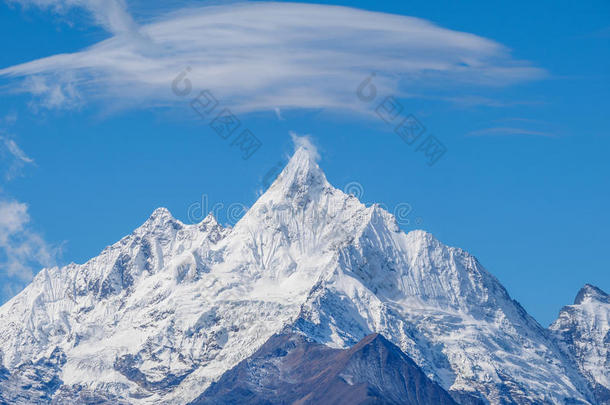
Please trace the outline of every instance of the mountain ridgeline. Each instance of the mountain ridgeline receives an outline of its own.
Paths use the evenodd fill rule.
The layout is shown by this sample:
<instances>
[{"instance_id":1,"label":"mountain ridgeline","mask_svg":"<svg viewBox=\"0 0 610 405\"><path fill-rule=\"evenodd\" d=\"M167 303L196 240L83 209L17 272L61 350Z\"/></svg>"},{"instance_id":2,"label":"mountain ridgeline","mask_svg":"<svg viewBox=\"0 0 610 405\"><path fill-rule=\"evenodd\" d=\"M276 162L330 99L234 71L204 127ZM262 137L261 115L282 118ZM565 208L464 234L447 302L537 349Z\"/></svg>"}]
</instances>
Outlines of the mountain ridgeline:
<instances>
[{"instance_id":1,"label":"mountain ridgeline","mask_svg":"<svg viewBox=\"0 0 610 405\"><path fill-rule=\"evenodd\" d=\"M45 269L20 293L0 308L0 404L434 404L610 404L610 301L606 292L587 284L548 329L540 326L508 293L504 287L468 252L444 245L427 232L416 230L406 233L400 230L394 217L377 205L367 206L329 184L323 172L305 149L299 149L276 180L234 227L222 227L211 214L198 224L183 224L161 207L139 228L85 263Z\"/></svg>"}]
</instances>

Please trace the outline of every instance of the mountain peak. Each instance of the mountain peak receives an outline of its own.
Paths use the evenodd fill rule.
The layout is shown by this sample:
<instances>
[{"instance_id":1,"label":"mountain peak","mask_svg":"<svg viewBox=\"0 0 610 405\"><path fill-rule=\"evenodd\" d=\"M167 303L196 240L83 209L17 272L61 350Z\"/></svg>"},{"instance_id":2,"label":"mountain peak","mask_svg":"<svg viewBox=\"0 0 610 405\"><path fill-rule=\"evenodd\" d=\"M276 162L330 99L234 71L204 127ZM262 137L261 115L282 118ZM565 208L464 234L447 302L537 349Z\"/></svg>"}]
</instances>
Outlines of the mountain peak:
<instances>
[{"instance_id":1,"label":"mountain peak","mask_svg":"<svg viewBox=\"0 0 610 405\"><path fill-rule=\"evenodd\" d=\"M216 218L213 213L214 212L210 212L201 222L200 224L205 224L210 226L214 226L219 225L219 224Z\"/></svg>"},{"instance_id":2,"label":"mountain peak","mask_svg":"<svg viewBox=\"0 0 610 405\"><path fill-rule=\"evenodd\" d=\"M167 225L171 225L173 228L178 229L182 227L182 225L179 221L175 219L167 208L163 207L158 207L160 208L155 209L148 219L137 229L139 230L148 231L161 228L165 228Z\"/></svg>"},{"instance_id":3,"label":"mountain peak","mask_svg":"<svg viewBox=\"0 0 610 405\"><path fill-rule=\"evenodd\" d=\"M199 229L202 231L210 231L216 228L222 230L226 229L221 225L219 224L216 218L213 214L211 211L198 225Z\"/></svg>"},{"instance_id":4,"label":"mountain peak","mask_svg":"<svg viewBox=\"0 0 610 405\"><path fill-rule=\"evenodd\" d=\"M150 218L164 217L169 216L171 217L172 216L170 212L167 208L163 207L159 207L154 210Z\"/></svg>"},{"instance_id":5,"label":"mountain peak","mask_svg":"<svg viewBox=\"0 0 610 405\"><path fill-rule=\"evenodd\" d=\"M579 305L588 302L596 302L610 304L610 295L609 295L599 288L590 284L586 284L578 293L574 301L574 305Z\"/></svg>"},{"instance_id":6,"label":"mountain peak","mask_svg":"<svg viewBox=\"0 0 610 405\"><path fill-rule=\"evenodd\" d=\"M288 197L294 197L312 191L318 191L330 186L325 175L316 162L311 152L304 147L300 147L296 151L286 166L272 185L269 190L271 194L280 193Z\"/></svg>"}]
</instances>

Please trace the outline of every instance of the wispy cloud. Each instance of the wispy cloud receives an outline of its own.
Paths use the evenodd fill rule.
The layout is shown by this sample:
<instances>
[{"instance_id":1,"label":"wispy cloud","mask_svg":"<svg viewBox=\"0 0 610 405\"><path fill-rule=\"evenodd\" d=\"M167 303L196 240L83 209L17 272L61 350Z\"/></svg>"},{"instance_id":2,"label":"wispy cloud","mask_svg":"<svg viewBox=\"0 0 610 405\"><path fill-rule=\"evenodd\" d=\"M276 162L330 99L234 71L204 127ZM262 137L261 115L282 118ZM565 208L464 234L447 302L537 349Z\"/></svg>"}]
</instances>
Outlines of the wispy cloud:
<instances>
[{"instance_id":1,"label":"wispy cloud","mask_svg":"<svg viewBox=\"0 0 610 405\"><path fill-rule=\"evenodd\" d=\"M526 118L520 117L508 117L500 119L494 121L497 122L516 122L532 124L543 125L548 125L548 123L544 121L537 119Z\"/></svg>"},{"instance_id":2,"label":"wispy cloud","mask_svg":"<svg viewBox=\"0 0 610 405\"><path fill-rule=\"evenodd\" d=\"M70 75L65 73L60 77L41 76L35 75L27 77L23 84L25 90L37 98L37 102L32 102L30 106L36 111L40 106L47 109L70 108L81 106L81 97L69 79Z\"/></svg>"},{"instance_id":3,"label":"wispy cloud","mask_svg":"<svg viewBox=\"0 0 610 405\"><path fill-rule=\"evenodd\" d=\"M32 278L35 272L41 268L55 265L55 259L60 251L60 247L55 247L47 243L40 233L33 229L28 211L28 205L11 197L0 187L0 283L2 287L0 291L0 304L7 298L11 297L25 286ZM34 160L28 156L12 137L0 131L0 171L5 181L10 181L21 174L23 168L27 165L34 164ZM0 120L0 124L13 124L17 118L17 114L10 114Z\"/></svg>"},{"instance_id":4,"label":"wispy cloud","mask_svg":"<svg viewBox=\"0 0 610 405\"><path fill-rule=\"evenodd\" d=\"M289 132L294 145L295 150L302 148L308 152L311 159L317 162L319 161L321 157L318 151L317 147L314 143L313 138L309 135L304 135L300 136L296 133L292 131Z\"/></svg>"},{"instance_id":5,"label":"wispy cloud","mask_svg":"<svg viewBox=\"0 0 610 405\"><path fill-rule=\"evenodd\" d=\"M283 121L285 120L283 116L282 115L280 108L276 107L275 106L274 111L276 116L278 120Z\"/></svg>"},{"instance_id":6,"label":"wispy cloud","mask_svg":"<svg viewBox=\"0 0 610 405\"><path fill-rule=\"evenodd\" d=\"M112 34L117 35L132 33L137 31L137 26L127 10L127 3L123 0L7 0L8 3L19 4L24 7L38 7L44 9L49 9L57 13L65 13L70 9L75 7L82 8L90 12L96 24L101 26Z\"/></svg>"},{"instance_id":7,"label":"wispy cloud","mask_svg":"<svg viewBox=\"0 0 610 405\"><path fill-rule=\"evenodd\" d=\"M353 8L313 4L256 2L192 8L169 13L149 24L138 26L129 15L124 1L80 0L12 0L60 11L67 6L86 7L114 36L80 52L56 55L0 70L0 76L10 80L14 91L33 94L45 108L73 107L81 99L87 102L104 102L118 108L165 106L181 102L170 90L171 81L187 66L193 67L189 79L195 88L208 89L237 111L252 111L300 108L362 109L354 96L355 87L372 72L376 72L376 85L379 91L402 95L408 85L467 84L471 86L507 85L544 76L545 72L526 62L513 59L508 49L493 41L468 33L446 29L419 18L366 11Z\"/></svg>"},{"instance_id":8,"label":"wispy cloud","mask_svg":"<svg viewBox=\"0 0 610 405\"><path fill-rule=\"evenodd\" d=\"M467 134L470 136L476 136L499 135L520 135L531 136L554 137L555 134L548 132L534 130L514 127L491 127L493 128L488 128L472 131Z\"/></svg>"},{"instance_id":9,"label":"wispy cloud","mask_svg":"<svg viewBox=\"0 0 610 405\"><path fill-rule=\"evenodd\" d=\"M59 250L47 244L40 234L31 229L27 204L0 196L0 277L5 285L5 291L2 292L5 297L12 295L16 290L21 288L32 279L35 271L39 270L41 266L53 266Z\"/></svg>"},{"instance_id":10,"label":"wispy cloud","mask_svg":"<svg viewBox=\"0 0 610 405\"><path fill-rule=\"evenodd\" d=\"M12 125L17 121L18 115L17 113L13 111L14 112L10 112L3 117L0 117L0 125L4 125L8 126Z\"/></svg>"},{"instance_id":11,"label":"wispy cloud","mask_svg":"<svg viewBox=\"0 0 610 405\"><path fill-rule=\"evenodd\" d=\"M449 102L457 106L467 108L479 106L496 107L500 108L503 107L507 107L523 105L538 105L543 103L539 101L512 100L508 101L483 96L473 95L461 95L463 96L441 97L442 100Z\"/></svg>"},{"instance_id":12,"label":"wispy cloud","mask_svg":"<svg viewBox=\"0 0 610 405\"><path fill-rule=\"evenodd\" d=\"M14 140L6 138L3 138L4 142L7 148L12 155L19 161L25 163L33 163L34 161L24 153Z\"/></svg>"},{"instance_id":13,"label":"wispy cloud","mask_svg":"<svg viewBox=\"0 0 610 405\"><path fill-rule=\"evenodd\" d=\"M20 175L22 170L25 165L34 163L34 160L25 154L25 153L12 138L7 135L0 135L0 157L2 157L2 163L0 166L4 171L5 180L9 181Z\"/></svg>"}]
</instances>

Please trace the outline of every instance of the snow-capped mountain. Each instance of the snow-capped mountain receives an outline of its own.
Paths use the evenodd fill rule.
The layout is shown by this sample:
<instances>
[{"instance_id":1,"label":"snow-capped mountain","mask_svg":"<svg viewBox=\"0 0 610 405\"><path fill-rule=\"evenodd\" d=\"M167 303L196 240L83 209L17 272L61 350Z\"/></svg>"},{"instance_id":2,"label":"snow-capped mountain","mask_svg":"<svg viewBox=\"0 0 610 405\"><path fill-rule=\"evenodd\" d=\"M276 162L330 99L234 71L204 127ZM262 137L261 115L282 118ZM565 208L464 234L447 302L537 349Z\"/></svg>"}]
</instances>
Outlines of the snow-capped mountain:
<instances>
[{"instance_id":1,"label":"snow-capped mountain","mask_svg":"<svg viewBox=\"0 0 610 405\"><path fill-rule=\"evenodd\" d=\"M573 305L567 306L562 309L557 320L550 326L566 349L573 357L578 365L581 372L590 382L599 404L610 404L610 296L597 287L587 284L578 292Z\"/></svg>"},{"instance_id":2,"label":"snow-capped mountain","mask_svg":"<svg viewBox=\"0 0 610 405\"><path fill-rule=\"evenodd\" d=\"M371 333L380 333L416 362L426 376L449 392L460 404L501 403L536 404L596 403L591 387L562 343L540 326L468 252L444 245L424 231L401 232L392 216L378 206L367 207L329 184L320 168L305 149L298 150L278 178L233 228L223 228L210 215L200 224L184 225L164 209L157 209L145 224L85 264L43 270L24 291L0 308L0 399L10 403L32 403L24 397L52 399L53 403L99 403L184 404L194 400L225 373L256 352L271 336L282 331L301 334L311 340L340 350L351 347ZM53 383L17 384L23 373L30 379L38 373Z\"/></svg>"}]
</instances>

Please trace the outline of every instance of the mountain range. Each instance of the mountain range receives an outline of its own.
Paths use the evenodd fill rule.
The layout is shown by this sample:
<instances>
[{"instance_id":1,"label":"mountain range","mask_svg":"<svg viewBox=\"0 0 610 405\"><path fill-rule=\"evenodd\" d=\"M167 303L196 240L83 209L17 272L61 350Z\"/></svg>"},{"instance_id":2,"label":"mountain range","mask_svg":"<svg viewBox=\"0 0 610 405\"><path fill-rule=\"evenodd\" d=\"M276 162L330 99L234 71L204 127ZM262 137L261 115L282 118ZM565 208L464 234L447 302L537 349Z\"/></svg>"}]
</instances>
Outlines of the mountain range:
<instances>
[{"instance_id":1,"label":"mountain range","mask_svg":"<svg viewBox=\"0 0 610 405\"><path fill-rule=\"evenodd\" d=\"M300 147L271 186L233 227L222 227L211 214L198 224L183 224L163 208L157 209L143 225L87 262L41 270L28 287L0 308L0 404L230 404L234 403L273 404L610 404L610 298L600 289L588 284L579 291L574 304L564 307L551 327L543 328L469 252L442 244L432 234L419 230L403 232L392 215L377 205L365 206L358 199L333 187L308 151Z\"/></svg>"}]
</instances>

